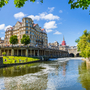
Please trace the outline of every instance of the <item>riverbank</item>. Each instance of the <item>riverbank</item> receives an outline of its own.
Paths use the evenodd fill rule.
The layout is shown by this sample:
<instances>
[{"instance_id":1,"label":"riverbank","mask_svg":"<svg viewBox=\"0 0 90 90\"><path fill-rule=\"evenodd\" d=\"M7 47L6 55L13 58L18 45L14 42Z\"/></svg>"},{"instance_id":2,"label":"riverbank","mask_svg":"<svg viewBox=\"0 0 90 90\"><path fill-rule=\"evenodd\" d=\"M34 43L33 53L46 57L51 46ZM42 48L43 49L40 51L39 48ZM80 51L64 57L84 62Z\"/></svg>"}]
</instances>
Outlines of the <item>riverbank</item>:
<instances>
[{"instance_id":1,"label":"riverbank","mask_svg":"<svg viewBox=\"0 0 90 90\"><path fill-rule=\"evenodd\" d=\"M38 61L34 61L22 63L10 64L4 64L1 66L0 67L1 68L13 66L17 65L21 65L34 63L42 62L42 60L36 60Z\"/></svg>"},{"instance_id":2,"label":"riverbank","mask_svg":"<svg viewBox=\"0 0 90 90\"><path fill-rule=\"evenodd\" d=\"M40 62L47 61L48 60L43 60L39 59L40 60L26 62L18 63L8 64L4 64L1 66L0 67L0 68L12 66L19 65L30 64L28 63L32 64L30 63L36 63ZM59 59L63 60L66 59L67 61L72 60L76 60L80 59L81 60L86 60L82 57L71 57L65 58L67 57L63 58L57 58L59 61ZM57 60L55 58L52 58L48 59L49 60L55 60L53 59ZM26 56L26 58L27 58L27 57Z\"/></svg>"},{"instance_id":3,"label":"riverbank","mask_svg":"<svg viewBox=\"0 0 90 90\"><path fill-rule=\"evenodd\" d=\"M15 56L16 57L12 56L2 56L4 57L0 57L0 68L7 67L15 65L21 65L25 64L34 63L42 61L40 58L36 57L27 57Z\"/></svg>"}]
</instances>

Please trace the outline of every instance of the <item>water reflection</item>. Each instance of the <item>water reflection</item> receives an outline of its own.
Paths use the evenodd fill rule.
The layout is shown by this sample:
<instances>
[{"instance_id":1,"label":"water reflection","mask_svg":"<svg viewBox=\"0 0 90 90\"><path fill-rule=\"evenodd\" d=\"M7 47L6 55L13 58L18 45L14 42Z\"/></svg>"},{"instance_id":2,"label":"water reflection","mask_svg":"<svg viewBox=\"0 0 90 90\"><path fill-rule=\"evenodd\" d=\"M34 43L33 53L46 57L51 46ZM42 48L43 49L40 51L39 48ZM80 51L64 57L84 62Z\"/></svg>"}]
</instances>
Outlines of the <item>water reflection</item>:
<instances>
[{"instance_id":1,"label":"water reflection","mask_svg":"<svg viewBox=\"0 0 90 90\"><path fill-rule=\"evenodd\" d=\"M78 79L79 81L86 90L90 90L90 63L83 62L78 68L79 70L79 75Z\"/></svg>"},{"instance_id":2,"label":"water reflection","mask_svg":"<svg viewBox=\"0 0 90 90\"><path fill-rule=\"evenodd\" d=\"M84 62L80 60L70 60L65 58L53 60L45 62L40 63L36 63L23 65L16 66L4 68L0 69L0 88L2 88L1 90L31 90L86 90L82 86L81 80L82 74L81 76L82 70L83 68L80 67L84 67L85 69L84 63L83 65ZM85 72L86 74L86 71Z\"/></svg>"},{"instance_id":3,"label":"water reflection","mask_svg":"<svg viewBox=\"0 0 90 90\"><path fill-rule=\"evenodd\" d=\"M38 63L33 63L35 64L29 64L16 66L12 67L8 67L7 69L7 67L2 69L0 69L0 76L4 75L2 76L6 77L12 77L19 76L31 73L36 73L40 71L42 70L40 69L46 69L42 67L38 67Z\"/></svg>"}]
</instances>

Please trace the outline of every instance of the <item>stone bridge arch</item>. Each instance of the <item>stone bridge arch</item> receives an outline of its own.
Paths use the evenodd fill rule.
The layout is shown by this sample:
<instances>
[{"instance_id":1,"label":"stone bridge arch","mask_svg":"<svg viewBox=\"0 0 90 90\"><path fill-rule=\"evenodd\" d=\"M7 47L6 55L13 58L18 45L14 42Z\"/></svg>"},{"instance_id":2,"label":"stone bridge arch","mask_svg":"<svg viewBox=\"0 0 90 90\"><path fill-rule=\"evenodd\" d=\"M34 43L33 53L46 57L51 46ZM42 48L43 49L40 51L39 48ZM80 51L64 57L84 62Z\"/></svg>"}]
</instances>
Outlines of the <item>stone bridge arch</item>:
<instances>
[{"instance_id":1,"label":"stone bridge arch","mask_svg":"<svg viewBox=\"0 0 90 90\"><path fill-rule=\"evenodd\" d=\"M68 49L69 56L71 56L71 54L74 54L74 57L79 57L80 56L79 53L81 52L77 51L77 48L72 48L74 49Z\"/></svg>"},{"instance_id":2,"label":"stone bridge arch","mask_svg":"<svg viewBox=\"0 0 90 90\"><path fill-rule=\"evenodd\" d=\"M69 57L74 57L74 55L75 54L71 53L70 52Z\"/></svg>"}]
</instances>

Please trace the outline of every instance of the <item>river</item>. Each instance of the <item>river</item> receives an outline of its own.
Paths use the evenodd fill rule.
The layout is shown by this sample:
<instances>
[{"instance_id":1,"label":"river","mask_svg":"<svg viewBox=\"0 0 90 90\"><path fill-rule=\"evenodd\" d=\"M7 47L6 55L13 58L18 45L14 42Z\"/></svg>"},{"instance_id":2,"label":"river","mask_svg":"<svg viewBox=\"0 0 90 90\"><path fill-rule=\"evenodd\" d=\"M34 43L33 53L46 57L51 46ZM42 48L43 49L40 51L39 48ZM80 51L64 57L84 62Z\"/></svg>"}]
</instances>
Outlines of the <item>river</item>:
<instances>
[{"instance_id":1,"label":"river","mask_svg":"<svg viewBox=\"0 0 90 90\"><path fill-rule=\"evenodd\" d=\"M83 61L79 58L58 58L56 59L51 59L48 61L37 63L29 64L14 66L10 67L0 68L0 90L90 90L90 71L89 67L87 70L87 66L85 61Z\"/></svg>"}]
</instances>

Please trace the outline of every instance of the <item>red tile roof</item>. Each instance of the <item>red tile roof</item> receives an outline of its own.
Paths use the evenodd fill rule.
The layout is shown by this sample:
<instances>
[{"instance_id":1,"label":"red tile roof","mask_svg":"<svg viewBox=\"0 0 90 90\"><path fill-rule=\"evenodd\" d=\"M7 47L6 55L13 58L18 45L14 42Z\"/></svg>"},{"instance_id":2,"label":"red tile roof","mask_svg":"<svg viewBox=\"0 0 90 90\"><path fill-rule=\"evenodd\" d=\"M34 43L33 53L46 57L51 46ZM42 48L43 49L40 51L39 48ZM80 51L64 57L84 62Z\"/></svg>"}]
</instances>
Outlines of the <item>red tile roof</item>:
<instances>
[{"instance_id":1,"label":"red tile roof","mask_svg":"<svg viewBox=\"0 0 90 90\"><path fill-rule=\"evenodd\" d=\"M22 22L18 22L21 24L22 24Z\"/></svg>"},{"instance_id":2,"label":"red tile roof","mask_svg":"<svg viewBox=\"0 0 90 90\"><path fill-rule=\"evenodd\" d=\"M46 29L41 29L41 31L44 31Z\"/></svg>"},{"instance_id":3,"label":"red tile roof","mask_svg":"<svg viewBox=\"0 0 90 90\"><path fill-rule=\"evenodd\" d=\"M38 24L33 24L33 28L34 27Z\"/></svg>"},{"instance_id":4,"label":"red tile roof","mask_svg":"<svg viewBox=\"0 0 90 90\"><path fill-rule=\"evenodd\" d=\"M14 27L10 27L6 29L6 31L14 29L12 28Z\"/></svg>"}]
</instances>

